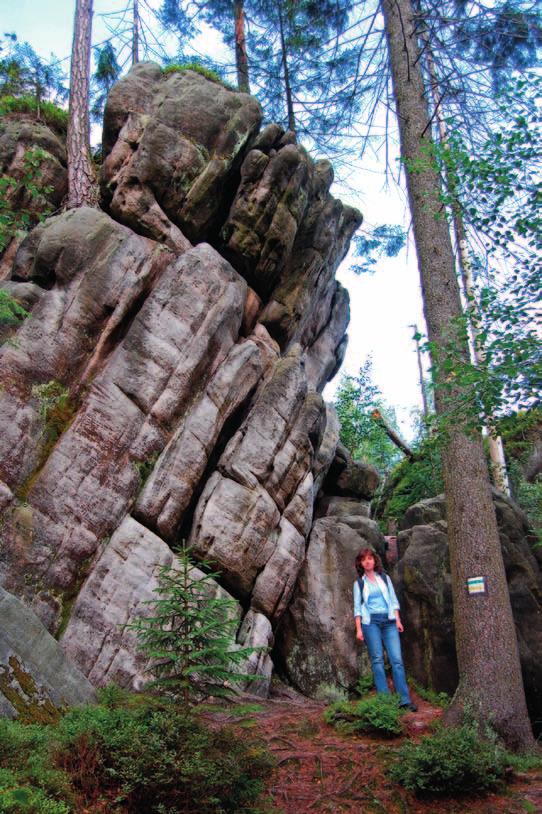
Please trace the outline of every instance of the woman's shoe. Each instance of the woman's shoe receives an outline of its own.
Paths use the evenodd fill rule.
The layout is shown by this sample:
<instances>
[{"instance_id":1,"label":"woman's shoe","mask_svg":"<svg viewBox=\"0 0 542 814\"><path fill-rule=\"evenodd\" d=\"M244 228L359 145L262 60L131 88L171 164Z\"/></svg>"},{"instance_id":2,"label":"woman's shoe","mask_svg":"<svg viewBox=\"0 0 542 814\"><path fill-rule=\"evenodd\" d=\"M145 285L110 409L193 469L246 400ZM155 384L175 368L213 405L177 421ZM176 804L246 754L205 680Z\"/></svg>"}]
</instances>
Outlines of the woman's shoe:
<instances>
[{"instance_id":1,"label":"woman's shoe","mask_svg":"<svg viewBox=\"0 0 542 814\"><path fill-rule=\"evenodd\" d=\"M418 709L417 705L413 704L415 703L409 702L411 703L401 704L400 707L401 709L410 710L408 711L416 712Z\"/></svg>"}]
</instances>

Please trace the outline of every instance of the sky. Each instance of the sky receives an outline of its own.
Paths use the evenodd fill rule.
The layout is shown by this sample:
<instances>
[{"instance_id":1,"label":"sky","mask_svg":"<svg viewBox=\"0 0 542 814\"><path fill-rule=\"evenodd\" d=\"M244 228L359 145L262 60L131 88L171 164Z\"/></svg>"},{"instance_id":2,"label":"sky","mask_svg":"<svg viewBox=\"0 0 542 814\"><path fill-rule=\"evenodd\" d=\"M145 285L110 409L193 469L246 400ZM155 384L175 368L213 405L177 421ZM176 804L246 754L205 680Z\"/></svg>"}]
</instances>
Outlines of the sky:
<instances>
[{"instance_id":1,"label":"sky","mask_svg":"<svg viewBox=\"0 0 542 814\"><path fill-rule=\"evenodd\" d=\"M348 349L341 371L323 392L327 400L331 400L342 373L355 375L368 356L372 357L374 382L381 390L385 401L395 408L401 431L407 440L412 440L414 422L411 414L422 406L412 325L416 325L423 331L422 303L415 251L409 228L409 215L404 191L395 185L386 187L383 162L378 155L365 158L363 164L350 176L347 189L336 182L332 189L333 194L362 212L365 223L374 226L381 224L400 224L409 234L408 246L397 257L379 259L375 274L358 276L349 269L352 251L337 271L337 278L349 290L351 314ZM52 51L58 58L68 57L62 66L68 73L75 0L18 0L14 2L0 0L2 32L16 32L19 42L28 41L41 56L49 57ZM93 43L98 43L108 36L100 13L123 9L127 0L94 0ZM217 55L224 47L216 33L209 29L194 44L195 49ZM99 133L93 132L93 140L99 140Z\"/></svg>"}]
</instances>

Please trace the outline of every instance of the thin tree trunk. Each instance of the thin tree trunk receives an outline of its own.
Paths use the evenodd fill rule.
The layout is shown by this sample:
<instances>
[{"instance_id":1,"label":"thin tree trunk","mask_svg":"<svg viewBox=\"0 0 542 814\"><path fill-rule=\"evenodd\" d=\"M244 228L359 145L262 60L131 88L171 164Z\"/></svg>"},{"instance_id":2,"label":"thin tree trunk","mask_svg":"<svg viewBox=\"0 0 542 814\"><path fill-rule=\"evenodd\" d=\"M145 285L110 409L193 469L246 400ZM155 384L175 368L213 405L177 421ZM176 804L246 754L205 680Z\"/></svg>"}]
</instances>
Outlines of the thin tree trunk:
<instances>
[{"instance_id":1,"label":"thin tree trunk","mask_svg":"<svg viewBox=\"0 0 542 814\"><path fill-rule=\"evenodd\" d=\"M466 708L482 726L489 722L508 746L519 749L531 746L533 742L526 706L516 637L485 456L480 435L469 431L457 420L448 422L443 441L443 474L446 497L456 645L460 680L446 719L451 723L459 723ZM468 359L468 344L460 329L462 310L450 232L442 211L439 171L431 153L431 128L420 64L420 51L416 41L414 13L410 0L382 0L391 69L417 254L429 340L436 348L435 391L435 410L444 421L451 407L468 394L445 369L444 360L454 362L458 355ZM467 578L486 577L487 591L482 594L468 594Z\"/></svg>"},{"instance_id":2,"label":"thin tree trunk","mask_svg":"<svg viewBox=\"0 0 542 814\"><path fill-rule=\"evenodd\" d=\"M485 362L485 353L479 337L480 331L480 314L478 309L470 256L461 205L457 193L457 182L447 166L445 172L446 187L451 200L452 218L456 244L458 264L461 276L463 291L469 314L469 326L474 364L478 366ZM487 423L488 446L494 485L501 491L510 497L511 493L502 441L495 431L493 422L489 419ZM447 127L442 111L442 101L439 97L439 86L430 41L424 36L426 59L434 111L438 126L439 136L442 146L447 147L449 143Z\"/></svg>"},{"instance_id":3,"label":"thin tree trunk","mask_svg":"<svg viewBox=\"0 0 542 814\"><path fill-rule=\"evenodd\" d=\"M96 184L95 175L90 155L89 138L89 87L93 0L76 0L73 41L71 59L69 115L67 138L68 172L68 207L73 208L85 205L94 205L96 201Z\"/></svg>"},{"instance_id":4,"label":"thin tree trunk","mask_svg":"<svg viewBox=\"0 0 542 814\"><path fill-rule=\"evenodd\" d=\"M414 452L392 427L389 425L378 409L372 411L371 417L380 425L394 445L398 447L409 460L413 461L416 457Z\"/></svg>"},{"instance_id":5,"label":"thin tree trunk","mask_svg":"<svg viewBox=\"0 0 542 814\"><path fill-rule=\"evenodd\" d=\"M250 93L248 60L246 47L245 28L244 0L234 0L235 43L236 63L238 82L238 88L240 92Z\"/></svg>"},{"instance_id":6,"label":"thin tree trunk","mask_svg":"<svg viewBox=\"0 0 542 814\"><path fill-rule=\"evenodd\" d=\"M139 17L138 0L133 0L133 17L132 40L132 65L139 63Z\"/></svg>"},{"instance_id":7,"label":"thin tree trunk","mask_svg":"<svg viewBox=\"0 0 542 814\"><path fill-rule=\"evenodd\" d=\"M288 127L294 134L296 131L296 127L289 73L286 48L282 10L280 1L278 5L279 25L282 57L284 80L288 119Z\"/></svg>"},{"instance_id":8,"label":"thin tree trunk","mask_svg":"<svg viewBox=\"0 0 542 814\"><path fill-rule=\"evenodd\" d=\"M423 370L420 346L418 338L418 328L416 324L411 326L414 330L414 337L416 349L418 369L420 388L422 397L424 418L428 418L429 414L429 408Z\"/></svg>"}]
</instances>

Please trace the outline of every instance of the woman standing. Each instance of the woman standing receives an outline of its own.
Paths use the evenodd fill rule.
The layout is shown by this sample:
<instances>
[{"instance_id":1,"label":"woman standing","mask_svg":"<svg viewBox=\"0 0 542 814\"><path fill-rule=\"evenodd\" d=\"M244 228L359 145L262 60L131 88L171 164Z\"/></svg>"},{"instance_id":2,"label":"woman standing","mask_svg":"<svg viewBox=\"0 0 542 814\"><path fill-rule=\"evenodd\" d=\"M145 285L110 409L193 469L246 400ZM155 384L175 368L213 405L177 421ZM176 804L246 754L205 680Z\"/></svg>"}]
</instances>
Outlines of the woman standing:
<instances>
[{"instance_id":1,"label":"woman standing","mask_svg":"<svg viewBox=\"0 0 542 814\"><path fill-rule=\"evenodd\" d=\"M399 634L404 630L399 613L399 605L390 577L383 571L381 559L371 548L365 548L360 551L355 560L356 569L359 575L353 587L356 636L359 641L366 641L372 668L375 686L378 693L389 693L384 666L384 647L390 661L395 689L400 697L400 706L416 712L417 707L412 703L408 689L402 657Z\"/></svg>"}]
</instances>

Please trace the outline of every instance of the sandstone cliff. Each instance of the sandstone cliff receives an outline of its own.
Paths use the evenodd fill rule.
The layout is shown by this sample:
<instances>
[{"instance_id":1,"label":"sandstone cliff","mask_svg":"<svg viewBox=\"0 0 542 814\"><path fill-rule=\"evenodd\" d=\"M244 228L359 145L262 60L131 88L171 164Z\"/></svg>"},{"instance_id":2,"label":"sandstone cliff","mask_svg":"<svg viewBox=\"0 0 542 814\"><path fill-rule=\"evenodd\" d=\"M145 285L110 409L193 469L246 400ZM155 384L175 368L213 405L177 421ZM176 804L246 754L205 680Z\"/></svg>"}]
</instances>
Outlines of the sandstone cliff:
<instances>
[{"instance_id":1,"label":"sandstone cliff","mask_svg":"<svg viewBox=\"0 0 542 814\"><path fill-rule=\"evenodd\" d=\"M141 686L144 664L123 624L144 609L156 583L157 566L172 561L175 545L187 538L197 556L213 559L222 573L220 591L227 591L239 602L239 642L268 647L249 667L265 676L259 691L266 693L273 665L270 655L276 630L285 619L272 657L286 667L298 687L313 693L330 678L333 642L320 672L304 651L312 648L296 619L302 602L313 603L314 617L302 612L305 627L314 628L325 609L319 598L326 590L333 607L338 573L365 539L381 545L380 535L363 508L376 487L375 472L354 466L342 454L334 461L338 438L337 419L319 393L341 364L346 342L349 297L334 276L362 216L330 195L333 172L328 162L314 160L275 124L261 128L258 102L190 71L165 75L155 64L139 64L112 89L105 112L101 211L83 208L50 218L29 233L10 264L6 287L25 301L32 312L0 353L0 501L3 544L0 554L1 584L32 608L94 685L115 681L125 686ZM350 621L339 645L346 661L345 682L354 677L354 638ZM342 513L345 531L339 546L330 527ZM315 500L320 489L325 496L314 524Z\"/></svg>"}]
</instances>

